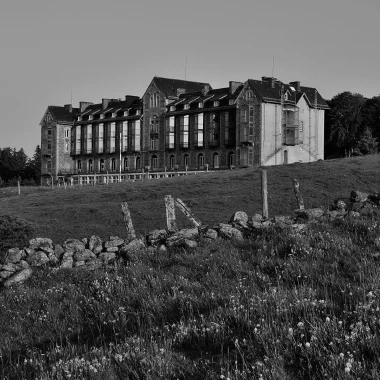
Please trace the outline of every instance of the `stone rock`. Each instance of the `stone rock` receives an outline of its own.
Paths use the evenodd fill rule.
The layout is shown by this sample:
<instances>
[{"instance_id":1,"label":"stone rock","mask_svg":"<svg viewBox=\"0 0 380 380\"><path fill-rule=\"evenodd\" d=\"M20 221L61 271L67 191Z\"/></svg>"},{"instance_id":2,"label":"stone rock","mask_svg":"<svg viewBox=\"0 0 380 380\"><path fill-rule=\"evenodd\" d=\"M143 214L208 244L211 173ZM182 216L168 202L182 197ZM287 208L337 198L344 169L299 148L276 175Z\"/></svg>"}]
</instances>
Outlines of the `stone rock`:
<instances>
[{"instance_id":1,"label":"stone rock","mask_svg":"<svg viewBox=\"0 0 380 380\"><path fill-rule=\"evenodd\" d=\"M95 253L95 254L99 254L103 249L103 244L101 238L95 235L94 235L90 237L89 244L89 249Z\"/></svg>"},{"instance_id":2,"label":"stone rock","mask_svg":"<svg viewBox=\"0 0 380 380\"><path fill-rule=\"evenodd\" d=\"M350 217L354 218L358 218L360 217L360 213L355 211L351 211L349 214Z\"/></svg>"},{"instance_id":3,"label":"stone rock","mask_svg":"<svg viewBox=\"0 0 380 380\"><path fill-rule=\"evenodd\" d=\"M306 224L298 223L296 223L292 225L294 231L296 232L300 232L306 229Z\"/></svg>"},{"instance_id":4,"label":"stone rock","mask_svg":"<svg viewBox=\"0 0 380 380\"><path fill-rule=\"evenodd\" d=\"M228 224L225 224L221 223L215 227L221 237L227 239L235 240L239 242L243 242L244 240L243 234L237 229Z\"/></svg>"},{"instance_id":5,"label":"stone rock","mask_svg":"<svg viewBox=\"0 0 380 380\"><path fill-rule=\"evenodd\" d=\"M53 248L53 244L51 239L47 238L34 238L36 239L31 239L29 242L29 247L35 250L43 250L46 248Z\"/></svg>"},{"instance_id":6,"label":"stone rock","mask_svg":"<svg viewBox=\"0 0 380 380\"><path fill-rule=\"evenodd\" d=\"M254 214L251 219L252 222L257 222L262 223L260 222L264 221L264 219L262 215L260 214Z\"/></svg>"},{"instance_id":7,"label":"stone rock","mask_svg":"<svg viewBox=\"0 0 380 380\"><path fill-rule=\"evenodd\" d=\"M4 286L7 287L9 287L13 285L22 283L23 282L29 278L32 275L33 271L31 268L26 268L19 272L18 272L9 278L4 282Z\"/></svg>"},{"instance_id":8,"label":"stone rock","mask_svg":"<svg viewBox=\"0 0 380 380\"><path fill-rule=\"evenodd\" d=\"M25 248L24 249L25 255L27 256L33 253L34 253L34 249L29 247Z\"/></svg>"},{"instance_id":9,"label":"stone rock","mask_svg":"<svg viewBox=\"0 0 380 380\"><path fill-rule=\"evenodd\" d=\"M12 271L2 270L0 272L0 280L5 280L12 276L16 272Z\"/></svg>"},{"instance_id":10,"label":"stone rock","mask_svg":"<svg viewBox=\"0 0 380 380\"><path fill-rule=\"evenodd\" d=\"M102 252L99 256L99 258L103 263L108 264L113 263L116 259L116 253L114 252Z\"/></svg>"},{"instance_id":11,"label":"stone rock","mask_svg":"<svg viewBox=\"0 0 380 380\"><path fill-rule=\"evenodd\" d=\"M118 239L114 238L113 240L106 241L104 244L104 246L106 249L109 248L119 247L123 245L124 244L124 240L122 239Z\"/></svg>"},{"instance_id":12,"label":"stone rock","mask_svg":"<svg viewBox=\"0 0 380 380\"><path fill-rule=\"evenodd\" d=\"M139 251L145 248L145 246L144 242L140 239L135 239L130 242L122 247L121 246L120 253L122 254L126 254Z\"/></svg>"},{"instance_id":13,"label":"stone rock","mask_svg":"<svg viewBox=\"0 0 380 380\"><path fill-rule=\"evenodd\" d=\"M87 249L86 249L82 252L77 252L73 254L73 257L74 261L88 261L88 260L96 258L96 256L91 250Z\"/></svg>"},{"instance_id":14,"label":"stone rock","mask_svg":"<svg viewBox=\"0 0 380 380\"><path fill-rule=\"evenodd\" d=\"M209 228L204 232L203 236L208 239L213 240L217 239L218 235L217 231L215 229Z\"/></svg>"},{"instance_id":15,"label":"stone rock","mask_svg":"<svg viewBox=\"0 0 380 380\"><path fill-rule=\"evenodd\" d=\"M148 243L149 244L153 246L158 246L165 241L168 236L168 234L167 230L160 230L156 229L156 230L151 231L147 234L146 239Z\"/></svg>"},{"instance_id":16,"label":"stone rock","mask_svg":"<svg viewBox=\"0 0 380 380\"><path fill-rule=\"evenodd\" d=\"M106 252L115 252L115 253L119 251L119 249L116 245L116 247L110 247L106 248Z\"/></svg>"},{"instance_id":17,"label":"stone rock","mask_svg":"<svg viewBox=\"0 0 380 380\"><path fill-rule=\"evenodd\" d=\"M295 210L297 217L305 220L310 220L320 218L324 213L323 209L319 208L314 208L310 209L300 210Z\"/></svg>"},{"instance_id":18,"label":"stone rock","mask_svg":"<svg viewBox=\"0 0 380 380\"><path fill-rule=\"evenodd\" d=\"M54 252L49 254L48 253L48 257L50 264L57 265L59 263L59 259L55 256Z\"/></svg>"},{"instance_id":19,"label":"stone rock","mask_svg":"<svg viewBox=\"0 0 380 380\"><path fill-rule=\"evenodd\" d=\"M238 211L234 213L229 220L228 224L239 223L247 224L249 219L248 215L244 212L242 211Z\"/></svg>"},{"instance_id":20,"label":"stone rock","mask_svg":"<svg viewBox=\"0 0 380 380\"><path fill-rule=\"evenodd\" d=\"M83 242L77 239L69 239L64 242L63 247L65 250L66 251L71 251L75 253L78 252L82 252L85 250L85 246Z\"/></svg>"},{"instance_id":21,"label":"stone rock","mask_svg":"<svg viewBox=\"0 0 380 380\"><path fill-rule=\"evenodd\" d=\"M172 243L177 240L184 239L194 240L195 239L199 236L199 233L198 228L189 228L187 229L183 229L177 232L173 235L167 238L166 241L167 245L169 246L170 243Z\"/></svg>"},{"instance_id":22,"label":"stone rock","mask_svg":"<svg viewBox=\"0 0 380 380\"><path fill-rule=\"evenodd\" d=\"M30 266L27 261L21 260L18 264L17 262L17 266L19 270L25 269L30 267Z\"/></svg>"},{"instance_id":23,"label":"stone rock","mask_svg":"<svg viewBox=\"0 0 380 380\"><path fill-rule=\"evenodd\" d=\"M180 247L188 249L192 249L197 247L197 243L193 240L183 238L172 241L167 241L167 246L170 247Z\"/></svg>"},{"instance_id":24,"label":"stone rock","mask_svg":"<svg viewBox=\"0 0 380 380\"><path fill-rule=\"evenodd\" d=\"M44 252L49 256L51 254L55 255L54 254L54 249L50 248L41 248L40 250Z\"/></svg>"},{"instance_id":25,"label":"stone rock","mask_svg":"<svg viewBox=\"0 0 380 380\"><path fill-rule=\"evenodd\" d=\"M374 214L375 210L375 208L377 208L378 207L373 204L368 202L364 202L366 203L363 203L363 207L360 210L360 215L365 216L370 216Z\"/></svg>"},{"instance_id":26,"label":"stone rock","mask_svg":"<svg viewBox=\"0 0 380 380\"><path fill-rule=\"evenodd\" d=\"M81 240L84 245L87 246L88 244L88 238L84 238Z\"/></svg>"},{"instance_id":27,"label":"stone rock","mask_svg":"<svg viewBox=\"0 0 380 380\"><path fill-rule=\"evenodd\" d=\"M85 268L89 270L94 270L99 268L102 267L103 264L101 260L97 258L89 260L85 264Z\"/></svg>"},{"instance_id":28,"label":"stone rock","mask_svg":"<svg viewBox=\"0 0 380 380\"><path fill-rule=\"evenodd\" d=\"M63 255L61 259L62 261L68 259L66 258L71 258L73 259L74 252L72 251L66 251Z\"/></svg>"},{"instance_id":29,"label":"stone rock","mask_svg":"<svg viewBox=\"0 0 380 380\"><path fill-rule=\"evenodd\" d=\"M78 267L83 266L85 265L85 261L81 260L79 261L74 261L73 266L74 267Z\"/></svg>"},{"instance_id":30,"label":"stone rock","mask_svg":"<svg viewBox=\"0 0 380 380\"><path fill-rule=\"evenodd\" d=\"M347 208L347 204L342 199L338 199L334 201L334 208L337 210L345 210Z\"/></svg>"},{"instance_id":31,"label":"stone rock","mask_svg":"<svg viewBox=\"0 0 380 380\"><path fill-rule=\"evenodd\" d=\"M356 190L352 190L350 197L350 201L353 202L363 202L367 201L369 193L364 193Z\"/></svg>"},{"instance_id":32,"label":"stone rock","mask_svg":"<svg viewBox=\"0 0 380 380\"><path fill-rule=\"evenodd\" d=\"M18 248L11 248L10 250L9 248L3 260L4 264L12 263L16 263L20 261L21 259L25 257L25 253L23 251Z\"/></svg>"},{"instance_id":33,"label":"stone rock","mask_svg":"<svg viewBox=\"0 0 380 380\"><path fill-rule=\"evenodd\" d=\"M2 266L1 270L4 271L12 272L13 273L20 270L19 266L14 263L9 263L7 264Z\"/></svg>"},{"instance_id":34,"label":"stone rock","mask_svg":"<svg viewBox=\"0 0 380 380\"><path fill-rule=\"evenodd\" d=\"M72 256L66 256L68 257L63 257L62 261L61 262L60 268L72 268L73 266L73 260Z\"/></svg>"},{"instance_id":35,"label":"stone rock","mask_svg":"<svg viewBox=\"0 0 380 380\"><path fill-rule=\"evenodd\" d=\"M160 253L165 253L167 251L167 247L163 244L159 245L157 248L157 252Z\"/></svg>"},{"instance_id":36,"label":"stone rock","mask_svg":"<svg viewBox=\"0 0 380 380\"><path fill-rule=\"evenodd\" d=\"M30 266L38 267L43 265L49 262L49 259L45 252L38 250L40 251L36 251L32 254L27 257L27 261Z\"/></svg>"},{"instance_id":37,"label":"stone rock","mask_svg":"<svg viewBox=\"0 0 380 380\"><path fill-rule=\"evenodd\" d=\"M109 239L111 241L115 240L119 240L122 239L118 236L110 236Z\"/></svg>"},{"instance_id":38,"label":"stone rock","mask_svg":"<svg viewBox=\"0 0 380 380\"><path fill-rule=\"evenodd\" d=\"M327 217L332 220L339 218L343 218L347 213L344 208L339 210L335 210L329 211L326 212Z\"/></svg>"},{"instance_id":39,"label":"stone rock","mask_svg":"<svg viewBox=\"0 0 380 380\"><path fill-rule=\"evenodd\" d=\"M59 259L62 259L62 257L65 252L65 251L61 245L59 244L57 244L54 249L55 256Z\"/></svg>"}]
</instances>

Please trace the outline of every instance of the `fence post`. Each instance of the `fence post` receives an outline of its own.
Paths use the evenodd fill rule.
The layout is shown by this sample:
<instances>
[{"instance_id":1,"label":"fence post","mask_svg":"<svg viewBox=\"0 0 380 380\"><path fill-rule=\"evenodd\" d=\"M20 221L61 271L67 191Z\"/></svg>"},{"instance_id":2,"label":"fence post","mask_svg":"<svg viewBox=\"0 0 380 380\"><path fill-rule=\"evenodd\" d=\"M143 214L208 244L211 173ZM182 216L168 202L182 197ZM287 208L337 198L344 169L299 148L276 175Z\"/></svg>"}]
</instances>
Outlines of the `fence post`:
<instances>
[{"instance_id":1,"label":"fence post","mask_svg":"<svg viewBox=\"0 0 380 380\"><path fill-rule=\"evenodd\" d=\"M129 209L127 202L122 202L121 204L123 217L126 229L127 229L127 240L130 241L136 239L136 234L133 225Z\"/></svg>"},{"instance_id":2,"label":"fence post","mask_svg":"<svg viewBox=\"0 0 380 380\"><path fill-rule=\"evenodd\" d=\"M209 170L209 164L206 164L206 172L210 171Z\"/></svg>"},{"instance_id":3,"label":"fence post","mask_svg":"<svg viewBox=\"0 0 380 380\"><path fill-rule=\"evenodd\" d=\"M20 195L20 181L18 181L18 195Z\"/></svg>"},{"instance_id":4,"label":"fence post","mask_svg":"<svg viewBox=\"0 0 380 380\"><path fill-rule=\"evenodd\" d=\"M198 220L196 218L189 207L181 200L178 197L175 201L175 204L190 221L195 227L199 227L201 224L202 223Z\"/></svg>"},{"instance_id":5,"label":"fence post","mask_svg":"<svg viewBox=\"0 0 380 380\"><path fill-rule=\"evenodd\" d=\"M53 177L51 174L51 190L53 190Z\"/></svg>"},{"instance_id":6,"label":"fence post","mask_svg":"<svg viewBox=\"0 0 380 380\"><path fill-rule=\"evenodd\" d=\"M268 218L268 209L267 190L267 174L266 169L262 169L261 176L262 197L262 214L263 218Z\"/></svg>"},{"instance_id":7,"label":"fence post","mask_svg":"<svg viewBox=\"0 0 380 380\"><path fill-rule=\"evenodd\" d=\"M297 179L293 179L293 183L294 191L296 198L299 210L304 210L304 202L301 194L299 188L299 183Z\"/></svg>"},{"instance_id":8,"label":"fence post","mask_svg":"<svg viewBox=\"0 0 380 380\"><path fill-rule=\"evenodd\" d=\"M167 223L167 229L172 232L174 232L178 230L176 223L174 200L172 196L170 195L166 195L165 198L166 213Z\"/></svg>"}]
</instances>

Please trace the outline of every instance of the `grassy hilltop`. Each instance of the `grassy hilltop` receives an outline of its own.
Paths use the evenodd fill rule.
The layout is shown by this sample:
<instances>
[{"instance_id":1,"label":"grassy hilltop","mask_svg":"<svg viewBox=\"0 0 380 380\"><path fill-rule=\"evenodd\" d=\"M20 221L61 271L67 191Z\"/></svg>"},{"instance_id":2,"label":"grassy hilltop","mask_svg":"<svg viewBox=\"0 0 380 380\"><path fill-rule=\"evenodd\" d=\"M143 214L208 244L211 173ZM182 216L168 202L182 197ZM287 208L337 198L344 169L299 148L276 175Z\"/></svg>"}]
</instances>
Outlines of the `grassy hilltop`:
<instances>
[{"instance_id":1,"label":"grassy hilltop","mask_svg":"<svg viewBox=\"0 0 380 380\"><path fill-rule=\"evenodd\" d=\"M304 232L271 228L240 244L226 241L201 242L195 251L143 252L104 271L39 269L23 286L0 292L0 379L28 379L61 380L72 379L220 380L380 379L380 211L375 210L358 218L348 217L331 221L325 218L310 223ZM102 237L124 234L119 202L128 200L138 232L165 226L164 195L171 194L184 200L205 223L226 221L235 210L245 210L249 215L261 211L260 172L249 169L222 173L99 187L49 190L23 190L21 197L0 189L1 214L13 214L35 224L39 236L50 237L60 244L66 237L77 238L98 234ZM291 213L296 206L291 179L298 178L307 207L326 206L337 197L348 197L351 190L374 191L380 188L378 172L380 156L375 156L268 168L269 208L271 216Z\"/></svg>"},{"instance_id":2,"label":"grassy hilltop","mask_svg":"<svg viewBox=\"0 0 380 380\"><path fill-rule=\"evenodd\" d=\"M57 187L52 191L48 188L22 188L20 197L15 189L0 189L0 214L13 214L36 224L38 236L51 238L54 242L61 243L68 238L81 238L96 234L103 238L107 238L111 235L123 236L124 230L120 203L125 201L129 203L133 221L137 232L142 234L153 229L166 227L164 196L170 194L183 200L201 220L205 224L226 222L235 211L242 210L250 215L261 212L261 178L260 170L254 169L239 170L200 174L183 177L117 184L79 187L66 189ZM363 191L380 191L380 154L371 156L315 162L310 164L297 164L268 167L268 199L270 216L289 214L297 207L293 191L292 178L298 178L306 207L328 206L336 197L348 197L351 190L356 188ZM177 211L177 216L185 227L186 222Z\"/></svg>"}]
</instances>

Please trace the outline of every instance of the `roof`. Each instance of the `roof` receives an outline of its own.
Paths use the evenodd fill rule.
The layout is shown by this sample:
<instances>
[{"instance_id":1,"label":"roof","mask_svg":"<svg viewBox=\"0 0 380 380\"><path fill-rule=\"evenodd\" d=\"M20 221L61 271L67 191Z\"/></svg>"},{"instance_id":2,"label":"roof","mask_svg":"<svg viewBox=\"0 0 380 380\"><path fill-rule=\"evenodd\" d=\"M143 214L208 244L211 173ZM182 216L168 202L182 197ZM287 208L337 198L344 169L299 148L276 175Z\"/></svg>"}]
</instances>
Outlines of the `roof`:
<instances>
[{"instance_id":1,"label":"roof","mask_svg":"<svg viewBox=\"0 0 380 380\"><path fill-rule=\"evenodd\" d=\"M302 91L294 91L294 87L288 84L285 84L280 81L276 80L273 87L269 81L262 81L249 79L248 82L250 88L255 90L264 102L270 102L281 103L281 89L283 85L283 93L287 92L292 95L287 100L288 103L297 103L304 93L308 102L310 107L315 107L315 95L317 92L317 108L329 108L326 102L315 88L301 86L300 89Z\"/></svg>"},{"instance_id":2,"label":"roof","mask_svg":"<svg viewBox=\"0 0 380 380\"><path fill-rule=\"evenodd\" d=\"M95 115L101 113L113 113L121 111L125 111L131 109L141 109L143 104L141 99L136 97L130 97L125 100L117 100L111 101L106 109L102 110L102 103L94 104L90 105L80 114L81 116L90 115Z\"/></svg>"},{"instance_id":3,"label":"roof","mask_svg":"<svg viewBox=\"0 0 380 380\"><path fill-rule=\"evenodd\" d=\"M205 85L211 86L207 83L196 82L183 80L173 79L158 77L154 77L153 80L158 87L159 87L166 97L178 97L177 89L184 89L186 93L193 92L197 92L203 89Z\"/></svg>"},{"instance_id":4,"label":"roof","mask_svg":"<svg viewBox=\"0 0 380 380\"><path fill-rule=\"evenodd\" d=\"M57 123L61 122L72 123L79 112L79 108L72 108L72 112L69 112L68 108L67 108L63 106L48 106L48 110L53 116L56 119Z\"/></svg>"}]
</instances>

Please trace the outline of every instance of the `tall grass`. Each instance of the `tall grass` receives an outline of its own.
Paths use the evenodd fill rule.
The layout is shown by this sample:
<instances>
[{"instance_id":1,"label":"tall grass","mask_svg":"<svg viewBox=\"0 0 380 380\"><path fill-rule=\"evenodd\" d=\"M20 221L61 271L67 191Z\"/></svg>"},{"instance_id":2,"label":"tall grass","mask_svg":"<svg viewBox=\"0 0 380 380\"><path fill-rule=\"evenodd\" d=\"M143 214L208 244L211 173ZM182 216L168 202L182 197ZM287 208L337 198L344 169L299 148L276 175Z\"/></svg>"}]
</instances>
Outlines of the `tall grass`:
<instances>
[{"instance_id":1,"label":"tall grass","mask_svg":"<svg viewBox=\"0 0 380 380\"><path fill-rule=\"evenodd\" d=\"M311 223L305 232L271 229L240 244L217 241L212 243L202 242L196 251L173 250L163 253L145 252L131 261L118 263L107 270L40 270L23 286L0 293L1 316L0 341L1 377L5 379L190 379L380 379L380 365L378 354L380 349L379 258L376 239L380 233L380 220L378 214L366 219L324 220Z\"/></svg>"}]
</instances>

